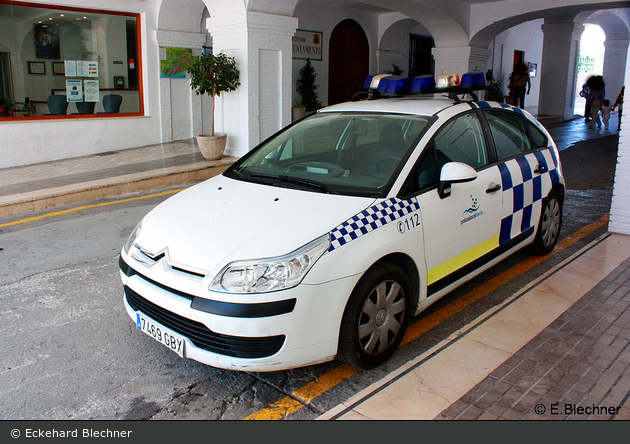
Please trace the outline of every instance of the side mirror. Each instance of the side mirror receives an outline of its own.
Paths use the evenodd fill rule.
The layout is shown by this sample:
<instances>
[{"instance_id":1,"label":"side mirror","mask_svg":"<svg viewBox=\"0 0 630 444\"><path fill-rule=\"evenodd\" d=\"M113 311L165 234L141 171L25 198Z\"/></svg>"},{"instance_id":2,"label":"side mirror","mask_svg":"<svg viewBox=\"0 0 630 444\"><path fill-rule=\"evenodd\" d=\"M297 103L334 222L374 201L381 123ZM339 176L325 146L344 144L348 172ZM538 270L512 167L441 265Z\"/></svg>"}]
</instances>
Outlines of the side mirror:
<instances>
[{"instance_id":1,"label":"side mirror","mask_svg":"<svg viewBox=\"0 0 630 444\"><path fill-rule=\"evenodd\" d=\"M451 185L454 183L459 183L468 182L477 179L477 174L474 168L467 164L460 162L449 162L442 167L440 175L440 181L438 189L438 193L441 199L448 197L451 193Z\"/></svg>"}]
</instances>

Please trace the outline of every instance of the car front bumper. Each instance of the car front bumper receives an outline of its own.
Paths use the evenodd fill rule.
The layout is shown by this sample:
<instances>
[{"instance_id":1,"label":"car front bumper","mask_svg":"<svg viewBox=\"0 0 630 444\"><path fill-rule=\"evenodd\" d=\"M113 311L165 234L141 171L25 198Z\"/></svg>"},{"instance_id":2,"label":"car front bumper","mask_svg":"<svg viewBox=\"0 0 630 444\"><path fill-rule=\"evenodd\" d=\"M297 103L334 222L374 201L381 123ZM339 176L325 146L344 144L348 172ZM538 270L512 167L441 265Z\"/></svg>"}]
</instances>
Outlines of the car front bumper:
<instances>
[{"instance_id":1,"label":"car front bumper","mask_svg":"<svg viewBox=\"0 0 630 444\"><path fill-rule=\"evenodd\" d=\"M320 363L334 359L337 351L340 321L348 298L359 278L355 276L315 285L302 284L290 289L264 294L259 302L246 301L251 295L221 295L221 300L212 300L187 294L151 279L142 274L142 267L130 267L126 261L133 263L133 259L120 256L120 272L125 292L124 303L129 316L136 322L137 313L174 332L185 341L184 357L192 359L214 367L233 370L262 371L275 371Z\"/></svg>"}]
</instances>

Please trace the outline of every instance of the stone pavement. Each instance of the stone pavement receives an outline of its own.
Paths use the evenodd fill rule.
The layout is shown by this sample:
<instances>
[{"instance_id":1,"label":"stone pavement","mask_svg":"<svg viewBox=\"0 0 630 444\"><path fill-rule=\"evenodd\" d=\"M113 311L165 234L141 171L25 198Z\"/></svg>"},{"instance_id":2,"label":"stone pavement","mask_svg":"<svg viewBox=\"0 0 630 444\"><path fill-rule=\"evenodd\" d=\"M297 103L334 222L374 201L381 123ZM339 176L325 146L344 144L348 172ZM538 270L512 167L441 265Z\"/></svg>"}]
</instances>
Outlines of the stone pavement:
<instances>
[{"instance_id":1,"label":"stone pavement","mask_svg":"<svg viewBox=\"0 0 630 444\"><path fill-rule=\"evenodd\" d=\"M534 420L539 419L630 419L630 350L628 346L630 334L630 260L627 259L533 339L497 368L469 392L440 414L439 419L487 420L492 419Z\"/></svg>"},{"instance_id":2,"label":"stone pavement","mask_svg":"<svg viewBox=\"0 0 630 444\"><path fill-rule=\"evenodd\" d=\"M630 236L606 233L518 292L501 305L485 313L442 342L318 418L322 420L340 419L403 420L545 420L630 419L630 348Z\"/></svg>"}]
</instances>

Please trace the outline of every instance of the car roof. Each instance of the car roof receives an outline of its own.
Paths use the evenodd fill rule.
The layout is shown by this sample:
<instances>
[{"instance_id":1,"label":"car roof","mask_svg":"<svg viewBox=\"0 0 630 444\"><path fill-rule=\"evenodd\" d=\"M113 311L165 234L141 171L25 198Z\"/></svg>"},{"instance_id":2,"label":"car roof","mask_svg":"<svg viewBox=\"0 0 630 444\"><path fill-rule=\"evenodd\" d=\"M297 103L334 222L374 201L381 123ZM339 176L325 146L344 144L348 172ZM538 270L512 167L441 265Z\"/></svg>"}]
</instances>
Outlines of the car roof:
<instances>
[{"instance_id":1,"label":"car roof","mask_svg":"<svg viewBox=\"0 0 630 444\"><path fill-rule=\"evenodd\" d=\"M403 97L397 97L383 98L372 100L364 100L342 103L323 108L318 112L339 112L343 111L397 113L431 116L445 109L455 105L453 99L441 98L405 96Z\"/></svg>"}]
</instances>

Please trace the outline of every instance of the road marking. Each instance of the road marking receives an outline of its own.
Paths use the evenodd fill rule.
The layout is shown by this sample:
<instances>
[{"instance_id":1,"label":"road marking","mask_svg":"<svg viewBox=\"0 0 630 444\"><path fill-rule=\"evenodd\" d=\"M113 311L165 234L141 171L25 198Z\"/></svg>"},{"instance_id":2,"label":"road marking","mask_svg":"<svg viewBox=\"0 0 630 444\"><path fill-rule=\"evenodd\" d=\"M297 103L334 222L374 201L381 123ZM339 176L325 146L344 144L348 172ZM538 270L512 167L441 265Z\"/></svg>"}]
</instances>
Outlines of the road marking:
<instances>
[{"instance_id":1,"label":"road marking","mask_svg":"<svg viewBox=\"0 0 630 444\"><path fill-rule=\"evenodd\" d=\"M549 255L529 257L508 270L482 284L478 287L414 324L409 326L401 344L401 346L417 338L421 335L506 283L549 258ZM287 396L264 408L244 418L246 420L275 420L282 419L307 405L315 398L359 372L361 370L345 364L341 364L318 378L293 392L292 397ZM559 241L554 252L556 253L565 249L574 243L608 223L610 214L605 214L601 218Z\"/></svg>"},{"instance_id":2,"label":"road marking","mask_svg":"<svg viewBox=\"0 0 630 444\"><path fill-rule=\"evenodd\" d=\"M116 204L156 197L177 193L185 189L178 189L159 193L114 201L88 205L77 207L66 210L43 214L38 216L31 217L11 222L0 224L0 228L34 221L46 218L70 213L86 209L106 206Z\"/></svg>"}]
</instances>

